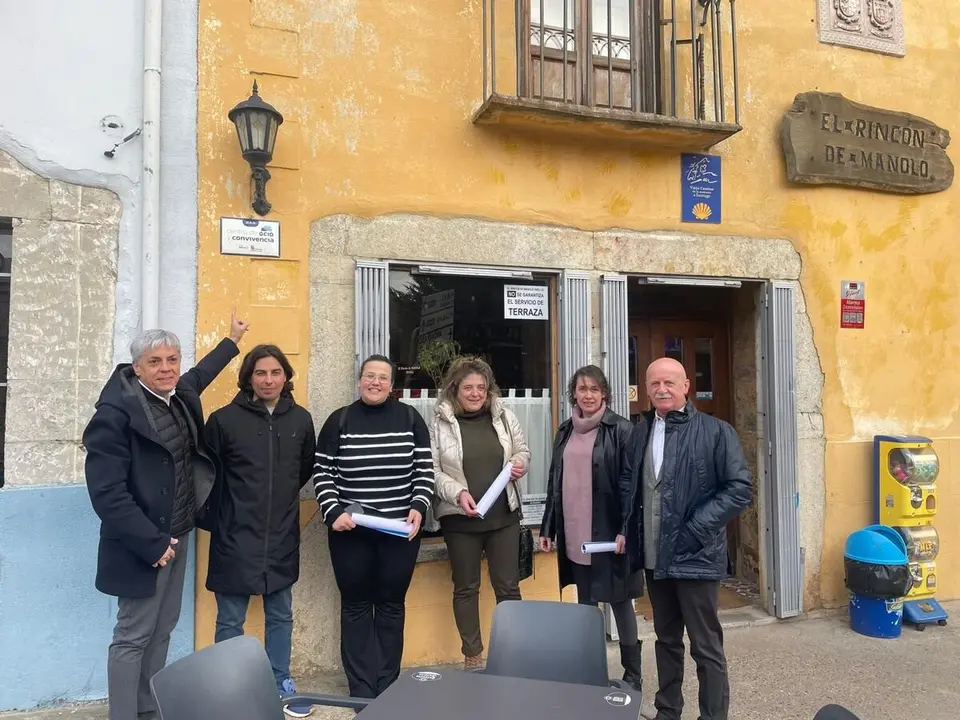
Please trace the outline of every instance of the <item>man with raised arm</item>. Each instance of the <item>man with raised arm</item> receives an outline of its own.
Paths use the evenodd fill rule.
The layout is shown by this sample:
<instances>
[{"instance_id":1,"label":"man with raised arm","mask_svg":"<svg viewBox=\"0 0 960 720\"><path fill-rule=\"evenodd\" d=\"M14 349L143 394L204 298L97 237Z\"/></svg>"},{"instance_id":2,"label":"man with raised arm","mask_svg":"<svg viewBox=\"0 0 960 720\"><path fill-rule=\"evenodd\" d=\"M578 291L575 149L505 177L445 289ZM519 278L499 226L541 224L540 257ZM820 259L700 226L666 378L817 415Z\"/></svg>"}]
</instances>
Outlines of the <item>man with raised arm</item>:
<instances>
[{"instance_id":1,"label":"man with raised arm","mask_svg":"<svg viewBox=\"0 0 960 720\"><path fill-rule=\"evenodd\" d=\"M93 416L83 434L86 482L92 505L101 522L96 588L118 598L117 622L108 652L109 720L155 719L157 710L149 688L149 679L165 666L171 633L179 620L187 559L189 534L196 526L209 527L211 495L220 475L220 462L203 437L204 421L200 395L239 352L238 346L249 325L232 315L230 335L186 373L180 376L181 342L172 332L156 329L143 332L131 344L131 363L118 365L103 388Z\"/></svg>"}]
</instances>

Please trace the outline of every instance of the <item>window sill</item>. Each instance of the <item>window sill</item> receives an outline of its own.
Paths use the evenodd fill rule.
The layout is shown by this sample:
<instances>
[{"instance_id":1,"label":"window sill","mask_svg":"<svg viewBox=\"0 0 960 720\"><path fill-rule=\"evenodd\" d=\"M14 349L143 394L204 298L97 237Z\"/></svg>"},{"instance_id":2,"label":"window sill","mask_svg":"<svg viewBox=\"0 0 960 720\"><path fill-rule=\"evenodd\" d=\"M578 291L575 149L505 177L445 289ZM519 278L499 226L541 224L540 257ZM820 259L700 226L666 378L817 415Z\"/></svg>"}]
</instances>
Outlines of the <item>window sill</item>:
<instances>
[{"instance_id":1,"label":"window sill","mask_svg":"<svg viewBox=\"0 0 960 720\"><path fill-rule=\"evenodd\" d=\"M632 144L660 151L705 151L742 130L738 124L691 120L624 110L584 106L553 101L494 94L487 98L473 116L473 122L482 125L500 126L508 129L547 132L597 139L628 141Z\"/></svg>"},{"instance_id":2,"label":"window sill","mask_svg":"<svg viewBox=\"0 0 960 720\"><path fill-rule=\"evenodd\" d=\"M417 564L426 563L448 561L449 555L446 544L441 538L429 538L421 543L417 560ZM539 547L538 539L540 534L537 529L531 528L534 538L534 553L538 554L542 552Z\"/></svg>"}]
</instances>

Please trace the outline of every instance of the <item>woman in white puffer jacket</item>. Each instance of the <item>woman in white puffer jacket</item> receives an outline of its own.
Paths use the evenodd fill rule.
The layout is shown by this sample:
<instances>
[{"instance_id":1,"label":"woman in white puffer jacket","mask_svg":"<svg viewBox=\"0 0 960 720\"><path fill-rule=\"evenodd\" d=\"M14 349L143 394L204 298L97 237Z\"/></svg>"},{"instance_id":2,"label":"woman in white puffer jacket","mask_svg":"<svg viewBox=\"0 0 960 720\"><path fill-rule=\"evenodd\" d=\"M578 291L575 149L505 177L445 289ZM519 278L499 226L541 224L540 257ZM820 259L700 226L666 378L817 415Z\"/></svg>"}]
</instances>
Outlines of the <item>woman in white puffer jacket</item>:
<instances>
[{"instance_id":1,"label":"woman in white puffer jacket","mask_svg":"<svg viewBox=\"0 0 960 720\"><path fill-rule=\"evenodd\" d=\"M482 646L479 615L479 591L482 554L487 556L490 579L497 602L520 599L518 558L520 530L520 492L516 481L526 472L531 455L515 413L502 405L490 365L479 358L466 357L454 362L446 374L435 413L429 427L435 474L434 509L448 549L454 585L453 610L461 637L465 669L482 667ZM476 504L508 462L513 462L512 479L483 518L478 516Z\"/></svg>"}]
</instances>

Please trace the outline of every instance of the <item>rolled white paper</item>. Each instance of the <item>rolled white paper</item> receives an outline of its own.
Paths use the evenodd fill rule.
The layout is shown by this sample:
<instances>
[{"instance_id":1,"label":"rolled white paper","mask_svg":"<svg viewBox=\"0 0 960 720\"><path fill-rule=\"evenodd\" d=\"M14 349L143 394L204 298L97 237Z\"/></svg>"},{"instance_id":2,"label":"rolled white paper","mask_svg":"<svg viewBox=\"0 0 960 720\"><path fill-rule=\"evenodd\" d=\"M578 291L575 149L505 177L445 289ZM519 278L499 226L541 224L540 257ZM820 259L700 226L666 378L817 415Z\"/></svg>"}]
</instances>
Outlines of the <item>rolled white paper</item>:
<instances>
[{"instance_id":1,"label":"rolled white paper","mask_svg":"<svg viewBox=\"0 0 960 720\"><path fill-rule=\"evenodd\" d=\"M616 542L584 542L581 547L581 551L584 555L589 554L615 552L616 548Z\"/></svg>"},{"instance_id":2,"label":"rolled white paper","mask_svg":"<svg viewBox=\"0 0 960 720\"><path fill-rule=\"evenodd\" d=\"M482 520L485 516L506 486L511 479L512 463L508 462L477 504L477 512Z\"/></svg>"},{"instance_id":3,"label":"rolled white paper","mask_svg":"<svg viewBox=\"0 0 960 720\"><path fill-rule=\"evenodd\" d=\"M413 528L413 526L401 520L390 519L354 512L350 514L356 524L362 526L392 535L403 537L408 537Z\"/></svg>"}]
</instances>

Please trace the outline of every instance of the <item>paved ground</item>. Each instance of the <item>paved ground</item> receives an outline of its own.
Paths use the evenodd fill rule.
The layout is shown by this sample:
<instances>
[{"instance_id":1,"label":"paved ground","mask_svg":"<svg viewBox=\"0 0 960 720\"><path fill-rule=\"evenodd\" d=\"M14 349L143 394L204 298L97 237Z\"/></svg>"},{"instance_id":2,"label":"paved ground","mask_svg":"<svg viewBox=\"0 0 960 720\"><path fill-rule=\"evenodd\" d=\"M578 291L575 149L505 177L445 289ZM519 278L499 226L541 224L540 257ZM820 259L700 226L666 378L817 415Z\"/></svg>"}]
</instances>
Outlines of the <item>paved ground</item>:
<instances>
[{"instance_id":1,"label":"paved ground","mask_svg":"<svg viewBox=\"0 0 960 720\"><path fill-rule=\"evenodd\" d=\"M900 640L873 640L850 632L845 616L828 615L787 622L772 622L747 610L726 614L726 642L731 678L732 707L729 720L811 720L819 707L833 701L844 705L858 714L862 720L899 720L906 717L921 720L955 720L960 714L960 602L945 604L955 622L945 627L931 627L922 633L906 627ZM105 720L105 708L100 705L20 714L0 714L0 720ZM644 703L645 714L653 715L651 705L656 672L652 641L644 644L644 671L651 694ZM685 691L688 704L682 720L696 720L696 677L693 663L688 663ZM344 692L339 677L299 683L304 690ZM349 720L354 717L351 711L319 710L312 716L318 720ZM615 649L611 648L610 670L620 669ZM649 630L644 627L644 638L650 639Z\"/></svg>"}]
</instances>

